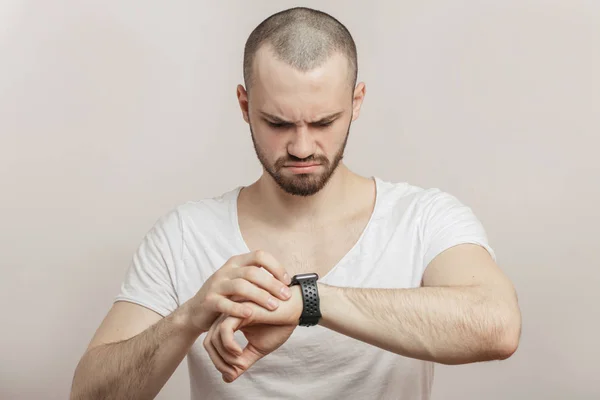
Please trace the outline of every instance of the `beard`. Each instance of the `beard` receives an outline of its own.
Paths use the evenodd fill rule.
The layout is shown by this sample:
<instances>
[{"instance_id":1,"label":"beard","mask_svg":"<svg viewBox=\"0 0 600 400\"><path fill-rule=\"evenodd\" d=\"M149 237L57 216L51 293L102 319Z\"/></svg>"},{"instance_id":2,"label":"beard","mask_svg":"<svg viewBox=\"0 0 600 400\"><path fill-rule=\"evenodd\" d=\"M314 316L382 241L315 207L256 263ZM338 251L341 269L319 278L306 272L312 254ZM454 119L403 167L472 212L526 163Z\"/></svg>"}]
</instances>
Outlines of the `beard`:
<instances>
[{"instance_id":1,"label":"beard","mask_svg":"<svg viewBox=\"0 0 600 400\"><path fill-rule=\"evenodd\" d=\"M300 159L289 154L276 160L274 164L270 164L264 153L257 145L252 128L252 124L250 123L250 128L252 140L257 157L264 169L273 179L280 188L287 193L296 196L301 196L305 197L314 195L324 188L339 165L343 158L349 134L351 122L348 127L345 138L342 145L331 161L325 156L318 156L314 155L303 159ZM290 176L284 176L281 172L285 164L291 162L312 162L319 163L325 170L319 174L315 173L297 174Z\"/></svg>"}]
</instances>

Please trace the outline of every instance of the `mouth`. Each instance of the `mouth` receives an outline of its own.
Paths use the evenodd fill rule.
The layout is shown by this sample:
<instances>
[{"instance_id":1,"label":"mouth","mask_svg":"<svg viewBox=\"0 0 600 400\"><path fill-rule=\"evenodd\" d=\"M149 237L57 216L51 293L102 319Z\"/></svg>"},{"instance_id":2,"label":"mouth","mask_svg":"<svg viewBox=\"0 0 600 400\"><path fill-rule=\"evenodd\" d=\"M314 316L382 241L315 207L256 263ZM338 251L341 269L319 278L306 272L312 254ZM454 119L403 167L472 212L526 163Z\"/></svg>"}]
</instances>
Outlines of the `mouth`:
<instances>
[{"instance_id":1,"label":"mouth","mask_svg":"<svg viewBox=\"0 0 600 400\"><path fill-rule=\"evenodd\" d=\"M296 164L292 164L284 165L284 168L295 174L309 173L313 172L321 166L321 164L315 163L294 163Z\"/></svg>"},{"instance_id":2,"label":"mouth","mask_svg":"<svg viewBox=\"0 0 600 400\"><path fill-rule=\"evenodd\" d=\"M305 167L316 166L321 165L318 163L314 163L292 163L286 164L283 166L288 167L292 167L301 168Z\"/></svg>"}]
</instances>

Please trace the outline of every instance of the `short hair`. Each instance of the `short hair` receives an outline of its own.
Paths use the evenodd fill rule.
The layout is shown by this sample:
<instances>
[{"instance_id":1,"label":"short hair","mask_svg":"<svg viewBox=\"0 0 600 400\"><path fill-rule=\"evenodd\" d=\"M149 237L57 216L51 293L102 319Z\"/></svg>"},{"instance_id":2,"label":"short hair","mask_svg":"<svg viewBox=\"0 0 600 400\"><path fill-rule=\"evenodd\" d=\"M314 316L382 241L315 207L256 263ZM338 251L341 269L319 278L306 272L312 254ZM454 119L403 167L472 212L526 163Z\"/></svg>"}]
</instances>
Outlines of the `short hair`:
<instances>
[{"instance_id":1,"label":"short hair","mask_svg":"<svg viewBox=\"0 0 600 400\"><path fill-rule=\"evenodd\" d=\"M308 71L318 67L325 63L333 53L338 52L345 56L349 63L349 74L352 88L356 85L358 66L356 45L348 29L340 22L330 15L324 12L304 7L295 7L273 14L258 25L250 34L244 47L243 71L246 87L248 91L253 80L252 69L256 53L264 45L269 45L278 59L301 71Z\"/></svg>"}]
</instances>

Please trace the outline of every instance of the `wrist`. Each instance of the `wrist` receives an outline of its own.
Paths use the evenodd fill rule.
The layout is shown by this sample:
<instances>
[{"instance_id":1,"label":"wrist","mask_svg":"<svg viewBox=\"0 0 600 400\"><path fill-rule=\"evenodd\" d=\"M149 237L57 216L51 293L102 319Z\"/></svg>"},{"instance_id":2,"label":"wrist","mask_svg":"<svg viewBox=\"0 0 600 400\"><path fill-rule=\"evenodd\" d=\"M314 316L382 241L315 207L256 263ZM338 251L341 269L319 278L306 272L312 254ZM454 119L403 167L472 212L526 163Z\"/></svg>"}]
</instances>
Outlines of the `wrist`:
<instances>
[{"instance_id":1,"label":"wrist","mask_svg":"<svg viewBox=\"0 0 600 400\"><path fill-rule=\"evenodd\" d=\"M201 326L201 322L204 318L198 316L198 311L194 305L186 302L177 309L172 315L172 322L178 330L192 336L199 336L209 330Z\"/></svg>"},{"instance_id":2,"label":"wrist","mask_svg":"<svg viewBox=\"0 0 600 400\"><path fill-rule=\"evenodd\" d=\"M296 285L290 287L291 292L292 294L290 300L289 300L292 307L292 318L294 325L298 325L301 316L303 311L304 304L302 294L302 290L300 286Z\"/></svg>"},{"instance_id":3,"label":"wrist","mask_svg":"<svg viewBox=\"0 0 600 400\"><path fill-rule=\"evenodd\" d=\"M319 302L319 296L318 283L319 275L316 273L305 273L294 275L289 286L298 286L302 301L302 308L299 320L297 325L309 327L318 324L321 317Z\"/></svg>"},{"instance_id":4,"label":"wrist","mask_svg":"<svg viewBox=\"0 0 600 400\"><path fill-rule=\"evenodd\" d=\"M332 316L333 301L331 300L335 297L336 288L319 282L317 284L319 293L320 301L320 305L321 317L318 324L322 326L326 327Z\"/></svg>"}]
</instances>

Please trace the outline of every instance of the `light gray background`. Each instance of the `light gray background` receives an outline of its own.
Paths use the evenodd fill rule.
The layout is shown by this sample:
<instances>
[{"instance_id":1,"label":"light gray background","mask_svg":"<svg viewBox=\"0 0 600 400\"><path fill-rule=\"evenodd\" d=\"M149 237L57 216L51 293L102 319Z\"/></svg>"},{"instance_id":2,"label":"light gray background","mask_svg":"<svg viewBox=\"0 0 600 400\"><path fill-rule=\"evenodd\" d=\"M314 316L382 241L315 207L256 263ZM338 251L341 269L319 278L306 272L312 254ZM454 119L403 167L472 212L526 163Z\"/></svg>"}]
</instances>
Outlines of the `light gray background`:
<instances>
[{"instance_id":1,"label":"light gray background","mask_svg":"<svg viewBox=\"0 0 600 400\"><path fill-rule=\"evenodd\" d=\"M288 1L164 1L0 0L0 294L2 302L0 337L0 399L66 399L76 363L116 293L135 248L157 218L181 202L216 195L257 178L261 171L236 102L235 87L241 80L242 47L249 32L269 14L300 3ZM524 322L519 351L507 362L437 368L433 399L600 399L597 377L600 354L598 228L600 224L600 171L598 158L600 109L600 1L554 0L458 1L422 0L363 2L308 1L303 3L332 13L350 28L358 45L360 77L368 86L361 117L352 127L346 163L360 174L447 190L471 206L484 223L501 264L518 288ZM184 363L160 394L159 399L184 399L189 393L187 371Z\"/></svg>"}]
</instances>

